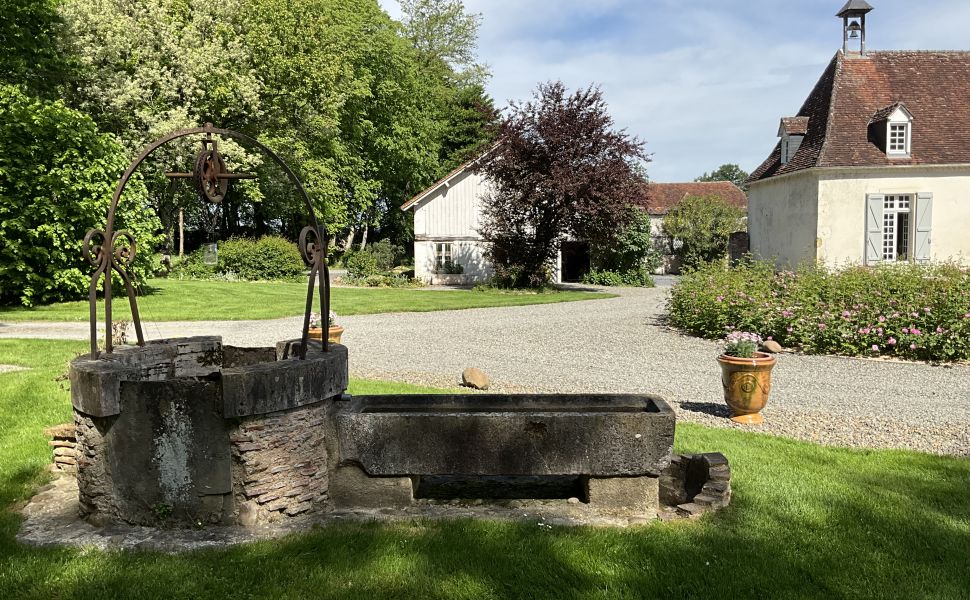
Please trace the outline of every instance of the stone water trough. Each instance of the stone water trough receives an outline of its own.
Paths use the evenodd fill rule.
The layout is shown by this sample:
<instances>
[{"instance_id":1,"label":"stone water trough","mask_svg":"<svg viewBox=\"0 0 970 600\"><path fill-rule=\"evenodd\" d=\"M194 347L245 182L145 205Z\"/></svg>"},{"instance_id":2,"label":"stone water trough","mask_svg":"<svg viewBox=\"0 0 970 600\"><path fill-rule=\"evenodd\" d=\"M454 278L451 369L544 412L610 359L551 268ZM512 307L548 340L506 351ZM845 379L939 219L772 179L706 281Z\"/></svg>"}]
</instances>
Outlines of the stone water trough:
<instances>
[{"instance_id":1,"label":"stone water trough","mask_svg":"<svg viewBox=\"0 0 970 600\"><path fill-rule=\"evenodd\" d=\"M334 500L343 504L376 506L409 503L422 476L579 476L586 498L604 509L632 508L641 512L657 508L659 476L670 464L675 422L673 410L659 397L636 395L492 395L437 395L363 396L354 398L335 415L341 460L333 485Z\"/></svg>"},{"instance_id":2,"label":"stone water trough","mask_svg":"<svg viewBox=\"0 0 970 600\"><path fill-rule=\"evenodd\" d=\"M82 356L71 362L70 374L75 421L79 504L82 515L94 524L121 522L142 525L234 524L249 527L341 512L406 510L426 501L417 494L423 480L457 477L498 480L570 478L578 484L570 502L595 513L655 517L665 503L690 505L694 496L712 506L725 505L730 492L726 461L673 456L675 415L667 403L657 396L606 394L548 395L423 395L347 396L348 356L346 347L332 343L326 351L312 341L304 360L299 357L299 341L280 342L276 347L242 348L224 346L216 336L152 341L143 346L126 346L98 357Z\"/></svg>"}]
</instances>

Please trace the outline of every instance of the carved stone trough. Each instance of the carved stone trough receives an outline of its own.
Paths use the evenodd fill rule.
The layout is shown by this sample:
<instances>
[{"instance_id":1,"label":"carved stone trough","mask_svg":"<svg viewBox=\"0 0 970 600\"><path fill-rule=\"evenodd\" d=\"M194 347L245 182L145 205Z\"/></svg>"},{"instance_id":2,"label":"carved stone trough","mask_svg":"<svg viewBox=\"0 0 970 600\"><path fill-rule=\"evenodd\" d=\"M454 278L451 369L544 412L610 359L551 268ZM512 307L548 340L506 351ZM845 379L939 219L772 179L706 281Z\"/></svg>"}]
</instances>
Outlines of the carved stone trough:
<instances>
[{"instance_id":1,"label":"carved stone trough","mask_svg":"<svg viewBox=\"0 0 970 600\"><path fill-rule=\"evenodd\" d=\"M335 414L340 462L331 483L331 495L337 506L375 506L409 504L422 476L439 475L476 476L580 476L587 501L603 510L631 509L642 513L658 507L657 479L670 463L676 415L661 398L644 395L443 395L357 396Z\"/></svg>"}]
</instances>

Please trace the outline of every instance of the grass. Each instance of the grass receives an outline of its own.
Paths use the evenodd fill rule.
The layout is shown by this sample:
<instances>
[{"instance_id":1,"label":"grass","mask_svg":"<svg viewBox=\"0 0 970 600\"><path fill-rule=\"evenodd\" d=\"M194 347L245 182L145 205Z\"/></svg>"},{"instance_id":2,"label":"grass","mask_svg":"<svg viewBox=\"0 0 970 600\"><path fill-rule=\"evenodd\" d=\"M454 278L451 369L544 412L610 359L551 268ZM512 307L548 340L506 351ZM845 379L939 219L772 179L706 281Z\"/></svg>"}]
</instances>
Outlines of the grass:
<instances>
[{"instance_id":1,"label":"grass","mask_svg":"<svg viewBox=\"0 0 970 600\"><path fill-rule=\"evenodd\" d=\"M303 314L307 290L306 283L280 282L254 282L186 281L158 279L149 281L148 292L137 300L142 319L150 321L240 320L269 319ZM437 291L383 288L341 288L332 288L331 299L332 308L340 315L348 315L399 312L422 312L473 308L513 306L608 298L616 296L597 292L555 291L539 293L512 293L499 290L468 291L460 290ZM28 308L18 307L0 307L0 321L88 321L89 306L86 300ZM122 290L115 288L112 319L130 319L129 303ZM98 308L99 318L103 319L104 309L102 300Z\"/></svg>"},{"instance_id":2,"label":"grass","mask_svg":"<svg viewBox=\"0 0 970 600\"><path fill-rule=\"evenodd\" d=\"M8 510L42 482L49 451L40 429L70 419L69 395L54 378L65 370L65 361L85 347L80 342L0 340L0 363L34 366L32 371L0 374L0 598L432 598L968 598L970 589L970 461L902 451L852 451L750 433L679 424L676 445L680 451L723 451L732 462L734 498L729 509L705 519L625 529L557 528L547 531L535 525L468 521L343 524L319 528L300 535L228 549L171 556L145 552L110 552L20 547L13 540L20 519ZM372 393L417 391L407 385L354 381L351 391Z\"/></svg>"}]
</instances>

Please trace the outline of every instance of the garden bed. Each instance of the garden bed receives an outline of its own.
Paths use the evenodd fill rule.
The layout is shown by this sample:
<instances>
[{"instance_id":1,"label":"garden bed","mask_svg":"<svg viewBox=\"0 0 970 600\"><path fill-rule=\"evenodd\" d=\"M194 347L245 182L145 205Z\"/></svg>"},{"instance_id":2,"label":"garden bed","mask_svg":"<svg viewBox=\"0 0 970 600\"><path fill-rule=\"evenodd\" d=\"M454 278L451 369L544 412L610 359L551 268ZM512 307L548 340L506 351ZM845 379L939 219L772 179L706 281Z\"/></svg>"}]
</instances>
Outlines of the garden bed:
<instances>
[{"instance_id":1,"label":"garden bed","mask_svg":"<svg viewBox=\"0 0 970 600\"><path fill-rule=\"evenodd\" d=\"M785 346L798 348L810 353L936 361L965 361L970 359L970 272L965 267L949 264L926 266L906 264L865 267L857 266L836 271L813 267L775 273L769 263L753 263L728 269L720 265L711 265L684 276L672 291L668 307L672 325L689 333L708 338L721 338L728 332L738 330L756 332Z\"/></svg>"}]
</instances>

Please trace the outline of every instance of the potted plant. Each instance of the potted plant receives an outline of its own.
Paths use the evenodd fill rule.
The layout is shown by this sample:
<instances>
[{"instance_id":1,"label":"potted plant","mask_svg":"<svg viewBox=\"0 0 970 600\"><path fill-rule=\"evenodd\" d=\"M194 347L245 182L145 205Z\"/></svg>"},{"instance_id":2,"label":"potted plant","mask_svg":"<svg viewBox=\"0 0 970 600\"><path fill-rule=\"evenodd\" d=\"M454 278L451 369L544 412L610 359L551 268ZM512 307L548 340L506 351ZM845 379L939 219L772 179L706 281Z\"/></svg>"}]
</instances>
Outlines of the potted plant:
<instances>
[{"instance_id":1,"label":"potted plant","mask_svg":"<svg viewBox=\"0 0 970 600\"><path fill-rule=\"evenodd\" d=\"M776 362L772 355L757 350L762 341L758 334L747 332L732 332L726 336L724 352L717 359L721 367L724 398L732 413L731 420L743 424L761 424L764 420L760 412L766 404L771 386L771 372Z\"/></svg>"},{"instance_id":2,"label":"potted plant","mask_svg":"<svg viewBox=\"0 0 970 600\"><path fill-rule=\"evenodd\" d=\"M344 332L344 328L336 324L337 315L333 310L329 311L328 330L328 341L331 343L340 343L342 333ZM322 316L318 313L311 313L310 318L310 322L309 335L310 339L322 340Z\"/></svg>"}]
</instances>

